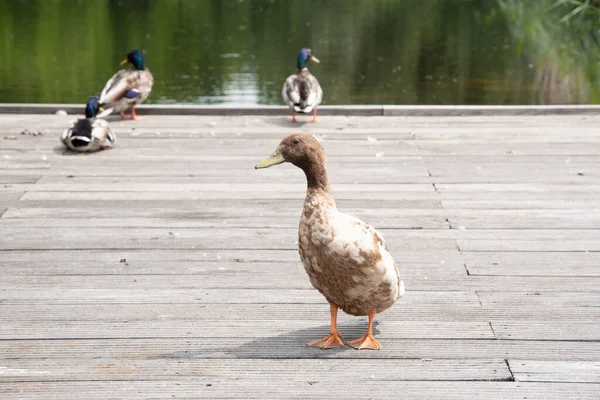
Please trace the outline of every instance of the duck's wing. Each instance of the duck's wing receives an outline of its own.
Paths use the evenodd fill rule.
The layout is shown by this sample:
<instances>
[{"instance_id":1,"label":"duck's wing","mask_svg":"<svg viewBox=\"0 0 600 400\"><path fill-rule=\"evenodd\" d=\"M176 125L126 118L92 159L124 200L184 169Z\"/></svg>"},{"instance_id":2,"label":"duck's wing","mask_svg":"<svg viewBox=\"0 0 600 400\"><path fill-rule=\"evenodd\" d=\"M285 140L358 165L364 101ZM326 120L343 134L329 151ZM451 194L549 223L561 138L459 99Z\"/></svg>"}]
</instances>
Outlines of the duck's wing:
<instances>
[{"instance_id":1,"label":"duck's wing","mask_svg":"<svg viewBox=\"0 0 600 400\"><path fill-rule=\"evenodd\" d=\"M307 99L307 103L308 105L305 112L309 112L320 104L322 100L323 93L320 85L317 79L314 75L310 74L306 77L309 89Z\"/></svg>"},{"instance_id":2,"label":"duck's wing","mask_svg":"<svg viewBox=\"0 0 600 400\"><path fill-rule=\"evenodd\" d=\"M298 75L294 74L288 77L284 83L282 90L282 96L285 103L292 109L295 105L300 103L300 91L297 80Z\"/></svg>"},{"instance_id":3,"label":"duck's wing","mask_svg":"<svg viewBox=\"0 0 600 400\"><path fill-rule=\"evenodd\" d=\"M127 92L129 90L135 87L132 83L131 74L132 70L120 70L111 77L106 84L101 94L99 102L102 105L113 103L121 99Z\"/></svg>"},{"instance_id":4,"label":"duck's wing","mask_svg":"<svg viewBox=\"0 0 600 400\"><path fill-rule=\"evenodd\" d=\"M385 280L399 284L399 273L395 262L392 256L389 252L383 236L370 225L359 219L349 215L340 212L336 212L328 223L331 233L327 235L328 237L327 251L332 255L343 259L352 264L352 268L362 269L365 273L369 274L375 270L377 270L384 275Z\"/></svg>"}]
</instances>

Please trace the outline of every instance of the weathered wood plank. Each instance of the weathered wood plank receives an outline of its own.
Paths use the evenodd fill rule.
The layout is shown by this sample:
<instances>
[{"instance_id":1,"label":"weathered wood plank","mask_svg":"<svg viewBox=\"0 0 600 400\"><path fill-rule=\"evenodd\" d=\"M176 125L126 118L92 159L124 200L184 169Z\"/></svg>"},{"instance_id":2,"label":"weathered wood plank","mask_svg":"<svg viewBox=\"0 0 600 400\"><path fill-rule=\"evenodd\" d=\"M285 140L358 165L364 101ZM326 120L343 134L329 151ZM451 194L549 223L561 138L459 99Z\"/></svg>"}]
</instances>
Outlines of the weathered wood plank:
<instances>
[{"instance_id":1,"label":"weathered wood plank","mask_svg":"<svg viewBox=\"0 0 600 400\"><path fill-rule=\"evenodd\" d=\"M22 250L0 251L0 261L9 262L27 262L31 261L40 262L59 262L63 261L74 262L88 262L92 260L100 262L115 263L125 258L128 262L145 262L149 260L156 262L202 262L206 261L219 262L256 262L283 263L300 262L297 249L282 250L278 249L265 250L241 249L233 249L223 250L205 249L207 250L178 249L118 250L38 250ZM449 251L430 250L426 252L418 251L413 252L407 251L394 254L396 261L410 263L433 264L461 263L463 258L457 250Z\"/></svg>"},{"instance_id":2,"label":"weathered wood plank","mask_svg":"<svg viewBox=\"0 0 600 400\"><path fill-rule=\"evenodd\" d=\"M0 322L33 321L84 321L88 323L108 321L133 321L139 319L174 320L191 319L203 320L264 321L295 320L320 321L324 324L328 323L329 309L326 305L288 303L244 304L219 304L201 305L190 303L179 303L175 305L167 303L110 303L48 304L43 300L20 302L12 302L8 300L3 303L3 312L0 316ZM410 325L410 321L477 322L497 320L502 321L567 321L588 323L600 318L600 310L596 307L563 305L550 307L542 305L524 303L519 307L506 307L491 305L481 306L474 293L461 297L453 292L442 293L429 291L426 296L420 296L410 293L392 307L376 317L377 321L401 322L405 325ZM352 317L339 313L340 322L347 322L353 324L364 323L365 318Z\"/></svg>"},{"instance_id":3,"label":"weathered wood plank","mask_svg":"<svg viewBox=\"0 0 600 400\"><path fill-rule=\"evenodd\" d=\"M466 240L456 240L461 251L465 252L486 251L484 252L497 251L519 251L548 252L552 251L557 252L563 251L564 252L593 252L600 251L600 242L593 240L563 240L561 241L549 240Z\"/></svg>"},{"instance_id":4,"label":"weathered wood plank","mask_svg":"<svg viewBox=\"0 0 600 400\"><path fill-rule=\"evenodd\" d=\"M402 399L414 400L442 398L450 400L466 400L486 398L498 400L512 400L519 398L554 400L574 399L584 400L597 398L597 388L593 385L585 385L573 383L558 383L550 385L536 382L454 382L390 381L361 381L357 382L345 381L304 381L260 379L256 380L235 380L219 381L208 377L191 379L182 378L176 380L63 382L26 382L6 383L0 392L7 399L20 398L24 395L29 399L77 399L80 393L86 393L86 400L111 398L116 393L126 393L128 399L147 399L150 392L153 398L192 398L225 399L236 398L259 399L323 399L334 393L342 398L357 398L398 399L398 393L402 393Z\"/></svg>"},{"instance_id":5,"label":"weathered wood plank","mask_svg":"<svg viewBox=\"0 0 600 400\"><path fill-rule=\"evenodd\" d=\"M273 271L272 265L264 269L259 265L253 270L249 269L236 271L218 270L211 274L189 272L184 275L176 275L172 273L159 274L164 270L169 268L170 263L166 263L162 268L157 268L153 275L140 275L136 273L135 267L131 268L128 275L107 275L86 273L73 275L74 271L67 275L11 275L7 274L6 281L11 287L34 292L56 286L71 290L79 289L104 289L125 290L129 287L149 290L169 288L222 289L279 289L283 291L289 289L310 289L310 285L299 263L289 267L282 265L279 271ZM449 286L456 290L470 291L493 290L505 291L509 288L516 291L526 292L533 291L578 291L595 290L595 285L600 284L600 277L560 277L498 276L466 276L465 272L456 267L449 271L444 271L444 264L436 268L415 266L411 268L401 264L399 270L410 290L423 291L443 290ZM164 274L169 276L168 282L164 280ZM194 266L189 266L193 272ZM197 270L202 271L201 265Z\"/></svg>"},{"instance_id":6,"label":"weathered wood plank","mask_svg":"<svg viewBox=\"0 0 600 400\"><path fill-rule=\"evenodd\" d=\"M250 340L245 338L213 338L209 340L192 334L185 338L123 339L93 339L77 340L59 339L50 341L42 340L20 340L0 341L0 353L5 359L18 358L22 360L53 359L103 358L134 359L177 359L183 362L199 359L298 359L302 358L349 359L394 359L400 363L406 359L518 359L580 361L598 361L600 357L600 342L552 341L487 340L399 339L387 339L382 344L382 351L376 352L357 351L349 347L331 351L306 346L307 342L323 335L329 328L328 323L318 326L308 327L292 336L288 333L281 335Z\"/></svg>"},{"instance_id":7,"label":"weathered wood plank","mask_svg":"<svg viewBox=\"0 0 600 400\"><path fill-rule=\"evenodd\" d=\"M578 266L584 265L589 266L598 266L598 254L591 252L556 252L553 251L549 252L472 252L462 253L465 264L484 264L513 265L553 265L557 266L561 265Z\"/></svg>"},{"instance_id":8,"label":"weathered wood plank","mask_svg":"<svg viewBox=\"0 0 600 400\"><path fill-rule=\"evenodd\" d=\"M514 322L496 321L492 321L491 325L498 339L513 340L561 340L584 341L600 341L600 322L564 321L541 322L533 321L526 322L522 321Z\"/></svg>"},{"instance_id":9,"label":"weathered wood plank","mask_svg":"<svg viewBox=\"0 0 600 400\"><path fill-rule=\"evenodd\" d=\"M276 216L265 207L264 209L246 209L238 215L233 211L204 211L192 212L191 210L183 211L176 209L157 209L155 216L151 217L119 217L119 215L128 215L151 214L148 209L141 210L133 209L111 209L106 216L90 215L90 210L85 208L31 209L8 209L2 216L3 220L2 225L6 230L14 227L49 228L60 226L66 229L85 226L91 228L161 228L171 230L178 228L190 228L199 229L216 228L221 229L226 228L289 228L297 225L299 219L297 213L290 212L280 216ZM380 229L392 228L397 229L449 229L448 222L441 216L418 216L404 215L400 210L394 215L382 215L382 213L361 211L351 214L368 222Z\"/></svg>"},{"instance_id":10,"label":"weathered wood plank","mask_svg":"<svg viewBox=\"0 0 600 400\"><path fill-rule=\"evenodd\" d=\"M497 307L504 307L508 308L523 305L534 305L548 307L552 308L557 307L597 307L600 303L600 292L596 291L582 292L564 292L558 291L553 293L549 292L528 292L508 291L502 292L478 292L479 299L484 306Z\"/></svg>"},{"instance_id":11,"label":"weathered wood plank","mask_svg":"<svg viewBox=\"0 0 600 400\"><path fill-rule=\"evenodd\" d=\"M504 360L405 360L400 364L393 360L350 359L346 360L334 359L312 360L308 359L272 360L222 359L204 360L200 359L182 363L176 359L155 359L123 360L117 363L112 358L102 358L90 363L88 359L56 360L54 366L50 360L3 360L4 366L0 368L4 382L59 381L93 381L104 380L109 381L164 380L193 379L197 377L210 378L223 383L236 380L248 380L257 382L267 375L269 379L300 382L334 382L339 379L339 372L346 371L345 375L354 382L385 381L454 381L510 381L512 377ZM366 376L364 371L370 371Z\"/></svg>"},{"instance_id":12,"label":"weathered wood plank","mask_svg":"<svg viewBox=\"0 0 600 400\"><path fill-rule=\"evenodd\" d=\"M465 264L468 270L470 275L483 275L506 276L569 276L573 277L600 276L600 266L587 265L537 264L524 265L508 264Z\"/></svg>"},{"instance_id":13,"label":"weathered wood plank","mask_svg":"<svg viewBox=\"0 0 600 400\"><path fill-rule=\"evenodd\" d=\"M523 382L562 382L585 383L600 383L600 362L580 361L550 361L528 360L512 360L508 360L512 372L516 381Z\"/></svg>"},{"instance_id":14,"label":"weathered wood plank","mask_svg":"<svg viewBox=\"0 0 600 400\"><path fill-rule=\"evenodd\" d=\"M225 338L245 338L249 339L266 338L276 335L286 335L292 339L301 330L301 338L307 337L304 331L314 326L313 333L316 338L328 331L321 328L328 325L328 318L318 321L281 320L277 321L268 320L252 321L212 320L204 318L194 318L195 314L201 314L208 309L204 308L187 318L177 320L173 319L144 319L88 322L69 319L60 321L6 321L0 334L0 340L31 339L93 339L128 338L166 338L171 337L180 338L192 336L210 338L214 337ZM494 334L488 322L423 322L413 321L409 323L382 320L373 330L381 340L414 338L419 339L495 339ZM342 335L349 338L357 338L364 334L367 328L366 318L355 318L354 321L340 323L339 328ZM216 314L212 318L219 318Z\"/></svg>"}]
</instances>

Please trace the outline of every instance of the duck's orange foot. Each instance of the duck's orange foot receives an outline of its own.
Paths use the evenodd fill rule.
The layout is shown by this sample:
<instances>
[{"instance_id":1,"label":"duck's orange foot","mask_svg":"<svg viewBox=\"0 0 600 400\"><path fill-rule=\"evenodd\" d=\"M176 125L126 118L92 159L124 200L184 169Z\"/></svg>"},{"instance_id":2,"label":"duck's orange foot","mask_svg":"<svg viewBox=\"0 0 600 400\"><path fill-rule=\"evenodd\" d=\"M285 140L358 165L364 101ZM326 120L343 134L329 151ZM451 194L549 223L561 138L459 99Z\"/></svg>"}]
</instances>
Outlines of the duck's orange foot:
<instances>
[{"instance_id":1,"label":"duck's orange foot","mask_svg":"<svg viewBox=\"0 0 600 400\"><path fill-rule=\"evenodd\" d=\"M343 347L344 345L342 337L339 333L334 333L326 337L319 339L314 340L308 343L307 342L307 346L313 346L318 344L323 343L320 347L322 349L328 349L332 348Z\"/></svg>"},{"instance_id":2,"label":"duck's orange foot","mask_svg":"<svg viewBox=\"0 0 600 400\"><path fill-rule=\"evenodd\" d=\"M371 335L366 335L362 337L345 343L358 350L367 349L376 350L380 350L381 347L379 342Z\"/></svg>"},{"instance_id":3,"label":"duck's orange foot","mask_svg":"<svg viewBox=\"0 0 600 400\"><path fill-rule=\"evenodd\" d=\"M129 114L126 114L123 112L120 113L121 118L126 119L133 119L133 116Z\"/></svg>"}]
</instances>

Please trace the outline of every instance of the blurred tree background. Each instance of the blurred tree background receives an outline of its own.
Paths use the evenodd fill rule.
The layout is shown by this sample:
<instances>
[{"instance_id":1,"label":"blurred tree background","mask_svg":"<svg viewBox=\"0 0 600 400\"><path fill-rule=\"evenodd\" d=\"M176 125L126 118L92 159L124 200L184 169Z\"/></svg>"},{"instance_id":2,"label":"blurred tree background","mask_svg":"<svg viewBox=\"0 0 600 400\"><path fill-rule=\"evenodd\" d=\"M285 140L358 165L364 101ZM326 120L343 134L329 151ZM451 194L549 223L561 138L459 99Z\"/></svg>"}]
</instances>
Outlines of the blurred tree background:
<instances>
[{"instance_id":1,"label":"blurred tree background","mask_svg":"<svg viewBox=\"0 0 600 400\"><path fill-rule=\"evenodd\" d=\"M98 94L131 47L144 51L148 65L155 77L155 86L147 103L213 104L282 104L280 92L284 79L295 70L295 60L300 47L310 47L323 63L310 65L311 70L319 79L325 93L324 104L515 104L598 103L600 99L600 0L263 0L0 0L0 102L84 103L90 94Z\"/></svg>"}]
</instances>

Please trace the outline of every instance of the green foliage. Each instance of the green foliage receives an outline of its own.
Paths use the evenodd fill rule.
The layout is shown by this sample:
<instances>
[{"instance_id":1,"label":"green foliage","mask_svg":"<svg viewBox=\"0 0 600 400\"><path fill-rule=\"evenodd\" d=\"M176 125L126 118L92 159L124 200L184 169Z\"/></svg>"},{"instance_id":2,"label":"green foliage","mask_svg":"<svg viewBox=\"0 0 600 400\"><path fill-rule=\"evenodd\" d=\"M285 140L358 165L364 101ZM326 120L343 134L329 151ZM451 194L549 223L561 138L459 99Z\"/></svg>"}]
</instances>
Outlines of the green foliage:
<instances>
[{"instance_id":1,"label":"green foliage","mask_svg":"<svg viewBox=\"0 0 600 400\"><path fill-rule=\"evenodd\" d=\"M513 34L520 42L519 50L526 54L536 68L536 76L534 82L537 88L535 101L546 103L577 103L592 102L596 103L600 101L600 7L600 1L588 0L539 0L534 2L515 0L497 0L506 14Z\"/></svg>"}]
</instances>

